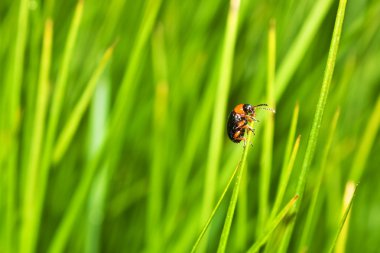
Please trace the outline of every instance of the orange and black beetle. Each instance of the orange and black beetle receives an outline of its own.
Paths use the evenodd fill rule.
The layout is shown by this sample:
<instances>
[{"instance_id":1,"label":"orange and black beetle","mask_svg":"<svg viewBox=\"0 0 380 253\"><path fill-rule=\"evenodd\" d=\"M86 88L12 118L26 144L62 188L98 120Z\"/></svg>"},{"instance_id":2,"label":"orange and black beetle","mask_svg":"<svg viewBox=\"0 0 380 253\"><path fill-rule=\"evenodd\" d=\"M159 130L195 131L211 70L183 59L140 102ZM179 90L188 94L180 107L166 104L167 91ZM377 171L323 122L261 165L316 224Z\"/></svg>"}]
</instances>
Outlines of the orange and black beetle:
<instances>
[{"instance_id":1,"label":"orange and black beetle","mask_svg":"<svg viewBox=\"0 0 380 253\"><path fill-rule=\"evenodd\" d=\"M239 104L230 112L227 124L227 132L229 137L233 142L238 143L243 140L245 142L246 139L244 135L246 129L250 131L254 132L254 129L248 125L248 122L257 121L255 118L256 114L255 109L259 107L267 107L267 104L261 104L253 106L250 104ZM270 108L264 108L262 109L270 110L274 112L274 110Z\"/></svg>"}]
</instances>

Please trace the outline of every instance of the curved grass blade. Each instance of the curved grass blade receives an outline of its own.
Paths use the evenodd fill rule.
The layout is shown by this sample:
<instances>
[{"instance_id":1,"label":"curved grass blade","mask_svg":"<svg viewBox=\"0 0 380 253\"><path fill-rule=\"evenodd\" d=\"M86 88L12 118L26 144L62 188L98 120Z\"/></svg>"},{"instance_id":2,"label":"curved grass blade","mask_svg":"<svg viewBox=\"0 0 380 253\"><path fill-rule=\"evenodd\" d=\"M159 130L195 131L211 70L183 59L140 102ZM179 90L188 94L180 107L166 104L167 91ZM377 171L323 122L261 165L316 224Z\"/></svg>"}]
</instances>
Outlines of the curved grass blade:
<instances>
[{"instance_id":1,"label":"curved grass blade","mask_svg":"<svg viewBox=\"0 0 380 253\"><path fill-rule=\"evenodd\" d=\"M352 205L356 190L357 186L353 181L349 181L346 186L345 194L344 196L343 211L343 215L341 220L337 231L332 242L329 252L332 253L336 245L338 247L337 248L336 252L341 253L339 252L344 252L347 230L347 225L346 220L348 219L349 215ZM339 236L342 232L342 236L340 238ZM342 239L340 240L337 239Z\"/></svg>"},{"instance_id":2,"label":"curved grass blade","mask_svg":"<svg viewBox=\"0 0 380 253\"><path fill-rule=\"evenodd\" d=\"M191 252L194 253L196 250L201 240L213 218L215 214L226 194L237 172L237 171L241 169L240 162L237 167L235 169L224 190L222 194L212 212L206 223L203 228L194 245Z\"/></svg>"},{"instance_id":3,"label":"curved grass blade","mask_svg":"<svg viewBox=\"0 0 380 253\"><path fill-rule=\"evenodd\" d=\"M112 55L115 45L114 43L110 48L107 49L94 73L86 86L86 88L78 102L74 108L67 122L58 138L56 146L54 150L53 157L53 162L55 163L59 162L66 151L72 140L74 135L85 112L89 105L95 91L96 86L100 77Z\"/></svg>"},{"instance_id":4,"label":"curved grass blade","mask_svg":"<svg viewBox=\"0 0 380 253\"><path fill-rule=\"evenodd\" d=\"M273 232L280 223L280 222L284 220L291 209L297 200L299 196L295 195L282 210L273 220L268 228L267 232L262 235L257 241L257 242L252 245L247 252L251 253L258 252L260 249L267 241Z\"/></svg>"}]
</instances>

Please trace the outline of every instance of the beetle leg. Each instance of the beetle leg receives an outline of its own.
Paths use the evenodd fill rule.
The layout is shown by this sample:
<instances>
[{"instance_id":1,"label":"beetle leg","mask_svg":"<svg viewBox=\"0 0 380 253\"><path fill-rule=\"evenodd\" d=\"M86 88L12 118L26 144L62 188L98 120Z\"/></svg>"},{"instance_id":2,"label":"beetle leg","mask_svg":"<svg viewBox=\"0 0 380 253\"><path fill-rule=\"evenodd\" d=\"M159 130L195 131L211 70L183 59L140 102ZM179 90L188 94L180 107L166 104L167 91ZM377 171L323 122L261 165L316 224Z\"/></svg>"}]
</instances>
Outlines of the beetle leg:
<instances>
[{"instance_id":1,"label":"beetle leg","mask_svg":"<svg viewBox=\"0 0 380 253\"><path fill-rule=\"evenodd\" d=\"M243 118L250 122L254 121L255 122L261 122L259 120L254 117L250 115L244 115Z\"/></svg>"},{"instance_id":2,"label":"beetle leg","mask_svg":"<svg viewBox=\"0 0 380 253\"><path fill-rule=\"evenodd\" d=\"M237 140L243 140L239 137L241 134L241 132L240 131L236 131L233 136L234 139Z\"/></svg>"},{"instance_id":3,"label":"beetle leg","mask_svg":"<svg viewBox=\"0 0 380 253\"><path fill-rule=\"evenodd\" d=\"M237 122L235 126L234 127L235 129L239 129L244 128L245 125L247 124L245 120L244 120Z\"/></svg>"},{"instance_id":4,"label":"beetle leg","mask_svg":"<svg viewBox=\"0 0 380 253\"><path fill-rule=\"evenodd\" d=\"M235 132L233 136L233 139L239 141L243 140L244 141L244 145L245 147L246 138L245 138L241 136L242 132L239 130Z\"/></svg>"},{"instance_id":5,"label":"beetle leg","mask_svg":"<svg viewBox=\"0 0 380 253\"><path fill-rule=\"evenodd\" d=\"M248 125L249 124L245 125L241 128L247 129L253 133L255 136L255 129L250 126Z\"/></svg>"},{"instance_id":6,"label":"beetle leg","mask_svg":"<svg viewBox=\"0 0 380 253\"><path fill-rule=\"evenodd\" d=\"M258 120L254 117L250 115L245 115L244 117L250 122L254 121L255 122L261 122Z\"/></svg>"}]
</instances>

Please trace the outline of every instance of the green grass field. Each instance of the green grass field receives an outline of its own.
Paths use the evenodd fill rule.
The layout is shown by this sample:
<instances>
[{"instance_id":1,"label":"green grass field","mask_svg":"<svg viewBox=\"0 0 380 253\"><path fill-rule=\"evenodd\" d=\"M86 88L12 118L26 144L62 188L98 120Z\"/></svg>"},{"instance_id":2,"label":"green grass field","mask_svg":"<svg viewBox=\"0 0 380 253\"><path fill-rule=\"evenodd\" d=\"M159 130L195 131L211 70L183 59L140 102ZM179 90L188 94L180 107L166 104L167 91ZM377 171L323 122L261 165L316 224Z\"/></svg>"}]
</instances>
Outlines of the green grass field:
<instances>
[{"instance_id":1,"label":"green grass field","mask_svg":"<svg viewBox=\"0 0 380 253\"><path fill-rule=\"evenodd\" d=\"M180 1L170 0L121 1L72 0L68 1L1 0L0 8L0 253L67 252L285 252L380 252L380 137L380 1L372 0L259 1L239 0ZM230 111L239 103L259 104L266 103L277 113L257 109L258 123L254 122L255 134L247 134L247 146L230 142L226 132L226 122Z\"/></svg>"}]
</instances>

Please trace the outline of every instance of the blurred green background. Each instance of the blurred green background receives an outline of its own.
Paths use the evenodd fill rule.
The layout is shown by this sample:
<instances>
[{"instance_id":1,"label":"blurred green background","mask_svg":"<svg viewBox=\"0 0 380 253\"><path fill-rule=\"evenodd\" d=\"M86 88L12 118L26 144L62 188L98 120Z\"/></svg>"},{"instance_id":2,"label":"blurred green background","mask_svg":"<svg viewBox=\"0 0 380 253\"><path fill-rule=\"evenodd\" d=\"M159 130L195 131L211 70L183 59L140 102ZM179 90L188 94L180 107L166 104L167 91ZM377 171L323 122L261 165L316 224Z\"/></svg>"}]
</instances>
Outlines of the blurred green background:
<instances>
[{"instance_id":1,"label":"blurred green background","mask_svg":"<svg viewBox=\"0 0 380 253\"><path fill-rule=\"evenodd\" d=\"M258 111L252 148L248 150L248 163L242 182L237 206L227 246L227 252L245 252L266 230L271 220L270 214L280 185L286 188L281 207L294 196L321 88L339 2L330 0L304 1L240 1L195 1L155 0L137 1L107 0L64 1L1 0L0 8L0 252L189 252L239 161L243 147L228 140L225 127L228 114L235 105L242 103L258 104L267 103L277 111L273 118L267 111ZM334 73L300 208L286 252L322 252L328 249L341 221L343 198L347 182L359 183L350 214L335 252L377 252L380 248L380 143L378 133L380 112L380 1L348 0ZM231 193L228 191L199 247L199 252L216 252ZM287 165L292 147L298 135L302 136L288 184L280 183L280 177ZM283 237L280 226L270 237L268 246L262 252L277 252ZM271 24L276 46L268 50L268 34ZM295 132L289 131L293 117ZM333 124L337 109L336 130ZM290 222L284 219L282 229Z\"/></svg>"}]
</instances>

